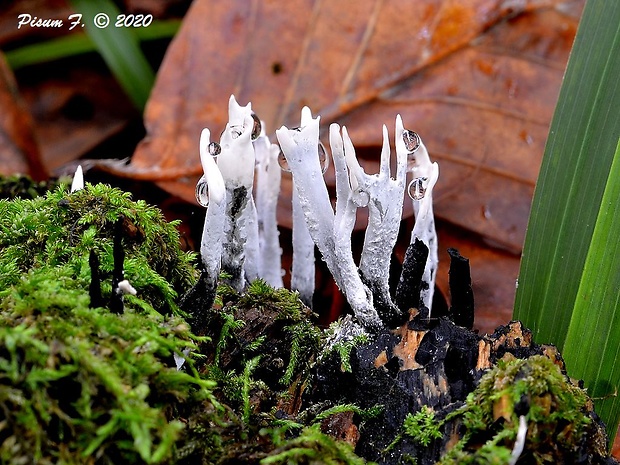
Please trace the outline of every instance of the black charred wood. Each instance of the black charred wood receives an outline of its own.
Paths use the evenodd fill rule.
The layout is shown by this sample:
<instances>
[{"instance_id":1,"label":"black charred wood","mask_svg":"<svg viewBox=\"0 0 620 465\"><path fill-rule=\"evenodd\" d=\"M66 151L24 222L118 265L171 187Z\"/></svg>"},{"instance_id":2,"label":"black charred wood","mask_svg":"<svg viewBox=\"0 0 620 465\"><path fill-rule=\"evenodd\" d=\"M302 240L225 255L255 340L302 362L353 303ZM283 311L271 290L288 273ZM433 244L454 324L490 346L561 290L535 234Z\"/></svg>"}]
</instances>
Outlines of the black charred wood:
<instances>
[{"instance_id":1,"label":"black charred wood","mask_svg":"<svg viewBox=\"0 0 620 465\"><path fill-rule=\"evenodd\" d=\"M477 387L482 375L508 353L521 358L544 354L553 359L555 352L556 364L563 366L561 356L550 346L539 346L532 341L531 332L516 321L501 327L491 336L482 336L454 323L446 318L433 318L429 321L419 314L399 330L380 333L367 343L353 348L350 357L351 372L343 371L339 354L334 353L321 359L314 369L315 383L310 392L305 392L304 409L310 404L329 405L353 403L362 408L380 406L383 413L366 421L355 444L355 452L366 459L385 465L400 465L404 456L414 457L419 465L434 465L450 447L456 437L462 436L463 432L455 420L448 420L442 429L444 436L423 447L416 440L405 435L396 443L391 445L395 437L402 433L403 423L408 414L417 412L424 406L432 407L439 422L463 404L468 394ZM527 405L523 402L518 408L526 409Z\"/></svg>"},{"instance_id":2,"label":"black charred wood","mask_svg":"<svg viewBox=\"0 0 620 465\"><path fill-rule=\"evenodd\" d=\"M184 294L179 303L180 308L189 315L188 321L194 333L198 335L205 335L209 320L207 314L212 307L216 296L217 286L217 281L211 277L204 270L195 285L188 291Z\"/></svg>"},{"instance_id":3,"label":"black charred wood","mask_svg":"<svg viewBox=\"0 0 620 465\"><path fill-rule=\"evenodd\" d=\"M454 323L468 329L472 329L474 321L474 298L471 283L471 278L469 260L461 255L455 248L449 248L448 253L451 259L449 273L449 284L451 300L450 316Z\"/></svg>"},{"instance_id":4,"label":"black charred wood","mask_svg":"<svg viewBox=\"0 0 620 465\"><path fill-rule=\"evenodd\" d=\"M408 313L401 311L392 300L388 288L378 285L374 282L366 278L363 273L360 273L362 281L370 290L373 296L373 303L382 322L389 328L395 328L400 326L405 323L408 317Z\"/></svg>"},{"instance_id":5,"label":"black charred wood","mask_svg":"<svg viewBox=\"0 0 620 465\"><path fill-rule=\"evenodd\" d=\"M428 248L420 239L416 239L408 247L405 254L400 280L397 287L395 301L396 305L404 315L408 315L410 309L413 308L419 309L421 304L420 299L420 294L422 282L422 278L429 252Z\"/></svg>"},{"instance_id":6,"label":"black charred wood","mask_svg":"<svg viewBox=\"0 0 620 465\"><path fill-rule=\"evenodd\" d=\"M91 249L89 257L89 264L91 271L91 281L89 285L89 291L90 301L89 308L95 308L105 306L101 291L100 261L96 252Z\"/></svg>"}]
</instances>

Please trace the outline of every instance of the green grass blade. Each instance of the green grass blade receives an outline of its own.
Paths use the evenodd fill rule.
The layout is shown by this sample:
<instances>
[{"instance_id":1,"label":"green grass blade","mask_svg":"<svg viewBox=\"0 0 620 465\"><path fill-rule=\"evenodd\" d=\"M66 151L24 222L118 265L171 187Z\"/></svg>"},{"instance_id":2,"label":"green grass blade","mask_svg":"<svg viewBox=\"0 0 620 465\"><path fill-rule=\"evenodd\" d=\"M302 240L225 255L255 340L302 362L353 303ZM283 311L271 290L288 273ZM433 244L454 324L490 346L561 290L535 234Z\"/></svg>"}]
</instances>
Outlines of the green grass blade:
<instances>
[{"instance_id":1,"label":"green grass blade","mask_svg":"<svg viewBox=\"0 0 620 465\"><path fill-rule=\"evenodd\" d=\"M97 48L88 35L78 33L65 36L25 46L6 52L5 57L9 65L14 71L27 66L54 61L60 59L97 51ZM137 28L133 31L139 42L173 37L179 29L181 21L176 19L155 21L147 28Z\"/></svg>"},{"instance_id":2,"label":"green grass blade","mask_svg":"<svg viewBox=\"0 0 620 465\"><path fill-rule=\"evenodd\" d=\"M114 27L117 16L120 12L111 0L70 0L74 9L83 15L82 22L86 24L84 28L120 84L137 108L143 109L145 105L154 82L154 73L140 48L139 42L132 28ZM93 19L98 13L106 13L110 19L110 24L105 28L100 29L94 26Z\"/></svg>"},{"instance_id":3,"label":"green grass blade","mask_svg":"<svg viewBox=\"0 0 620 465\"><path fill-rule=\"evenodd\" d=\"M620 210L617 203L620 198L620 140L618 140L615 157L611 167L588 254L586 260L566 339L563 355L570 375L584 380L590 395L600 400L596 400L596 411L606 423L612 441L620 420L620 399L617 395L620 383L620 365L617 361L620 354Z\"/></svg>"},{"instance_id":4,"label":"green grass blade","mask_svg":"<svg viewBox=\"0 0 620 465\"><path fill-rule=\"evenodd\" d=\"M533 331L536 342L553 342L562 350L583 270L620 131L620 1L589 0L586 4L570 58L551 127L535 192L524 248L515 303L515 318L522 320Z\"/></svg>"},{"instance_id":5,"label":"green grass blade","mask_svg":"<svg viewBox=\"0 0 620 465\"><path fill-rule=\"evenodd\" d=\"M53 61L62 58L70 57L81 54L91 52L96 50L95 46L87 36L82 34L72 34L70 35L48 40L44 42L28 45L6 52L5 55L7 62L14 71L29 65Z\"/></svg>"}]
</instances>

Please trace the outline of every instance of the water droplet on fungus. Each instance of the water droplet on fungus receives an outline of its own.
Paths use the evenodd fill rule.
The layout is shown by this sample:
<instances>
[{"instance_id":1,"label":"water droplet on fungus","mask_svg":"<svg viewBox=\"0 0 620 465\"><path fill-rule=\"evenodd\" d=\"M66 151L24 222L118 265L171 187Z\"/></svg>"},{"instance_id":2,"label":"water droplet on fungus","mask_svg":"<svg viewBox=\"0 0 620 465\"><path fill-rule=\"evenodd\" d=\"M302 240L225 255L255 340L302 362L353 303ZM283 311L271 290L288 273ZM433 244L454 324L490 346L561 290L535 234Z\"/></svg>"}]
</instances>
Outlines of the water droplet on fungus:
<instances>
[{"instance_id":1,"label":"water droplet on fungus","mask_svg":"<svg viewBox=\"0 0 620 465\"><path fill-rule=\"evenodd\" d=\"M208 186L205 175L203 175L199 180L196 186L195 193L196 199L199 204L204 207L207 207L209 203L209 199Z\"/></svg>"},{"instance_id":2,"label":"water droplet on fungus","mask_svg":"<svg viewBox=\"0 0 620 465\"><path fill-rule=\"evenodd\" d=\"M403 140L405 144L406 149L410 152L414 152L420 147L421 140L418 134L413 131L404 128L403 136Z\"/></svg>"},{"instance_id":3,"label":"water droplet on fungus","mask_svg":"<svg viewBox=\"0 0 620 465\"><path fill-rule=\"evenodd\" d=\"M370 197L368 193L360 189L355 189L357 190L353 191L352 198L353 203L358 207L363 207L367 206L370 200Z\"/></svg>"},{"instance_id":4,"label":"water droplet on fungus","mask_svg":"<svg viewBox=\"0 0 620 465\"><path fill-rule=\"evenodd\" d=\"M425 177L420 177L413 179L410 183L408 187L408 194L411 199L418 201L423 199L425 195L426 189L423 183L428 179Z\"/></svg>"},{"instance_id":5,"label":"water droplet on fungus","mask_svg":"<svg viewBox=\"0 0 620 465\"><path fill-rule=\"evenodd\" d=\"M216 142L210 142L208 146L208 151L211 156L216 157L221 153L221 146Z\"/></svg>"}]
</instances>

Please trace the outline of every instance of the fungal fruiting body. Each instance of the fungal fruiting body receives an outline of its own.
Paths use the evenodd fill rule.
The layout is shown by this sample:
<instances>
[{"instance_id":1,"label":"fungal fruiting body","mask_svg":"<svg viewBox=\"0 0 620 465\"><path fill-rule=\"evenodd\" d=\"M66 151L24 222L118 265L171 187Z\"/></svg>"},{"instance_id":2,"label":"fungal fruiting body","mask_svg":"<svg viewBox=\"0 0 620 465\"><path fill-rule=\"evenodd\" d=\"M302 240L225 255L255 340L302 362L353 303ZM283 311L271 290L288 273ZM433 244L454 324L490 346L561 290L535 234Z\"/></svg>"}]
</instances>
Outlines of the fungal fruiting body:
<instances>
[{"instance_id":1,"label":"fungal fruiting body","mask_svg":"<svg viewBox=\"0 0 620 465\"><path fill-rule=\"evenodd\" d=\"M275 144L271 144L263 128L258 138L253 141L256 161L256 187L255 191L258 233L258 275L274 288L283 288L281 264L281 258L282 250L280 246L276 215L278 198L281 180L281 170L278 163L279 147Z\"/></svg>"},{"instance_id":2,"label":"fungal fruiting body","mask_svg":"<svg viewBox=\"0 0 620 465\"><path fill-rule=\"evenodd\" d=\"M353 144L345 128L333 123L328 131L336 178L336 201L334 210L323 175L328 162L327 154L319 139L319 117L313 118L309 108L303 107L301 114L301 127L290 129L284 126L275 131L282 152L268 140L249 104L242 108L231 95L229 106L229 121L216 148L210 140L208 130L203 131L200 150L204 173L198 187L207 185L209 197L201 250L207 276L214 284L221 270L231 276L230 284L240 292L253 279L260 277L276 287L282 286L279 243L275 211L281 177L276 160L284 170L292 173L293 247L292 288L298 290L303 301L310 306L314 289L314 250L316 246L339 287L346 297L358 321L367 329L373 331L385 326L397 326L408 314L394 304L388 283L391 256L400 228L407 172L415 176L410 185L416 218L411 241L421 240L429 251L421 286L420 302L409 302L409 307L431 306L437 262L437 245L432 206L432 191L438 177L438 164L430 162L425 146L416 134L404 128L401 117L396 116L396 173L390 171L391 154L387 128L383 126L383 141L379 174L367 174L358 162ZM359 265L353 259L351 236L356 220L357 208L369 208L369 218Z\"/></svg>"},{"instance_id":3,"label":"fungal fruiting body","mask_svg":"<svg viewBox=\"0 0 620 465\"><path fill-rule=\"evenodd\" d=\"M429 318L432 305L438 261L438 245L434 219L432 194L439 175L439 165L435 162L431 162L426 147L418 135L414 133L417 142L413 147L409 145L410 139L409 133L403 131L403 137L397 140L397 151L399 146L408 152L408 170L412 173L413 177L408 190L413 203L415 222L411 237L412 245L417 238L424 243L428 249L428 257L424 271L420 295L422 304L429 309Z\"/></svg>"}]
</instances>

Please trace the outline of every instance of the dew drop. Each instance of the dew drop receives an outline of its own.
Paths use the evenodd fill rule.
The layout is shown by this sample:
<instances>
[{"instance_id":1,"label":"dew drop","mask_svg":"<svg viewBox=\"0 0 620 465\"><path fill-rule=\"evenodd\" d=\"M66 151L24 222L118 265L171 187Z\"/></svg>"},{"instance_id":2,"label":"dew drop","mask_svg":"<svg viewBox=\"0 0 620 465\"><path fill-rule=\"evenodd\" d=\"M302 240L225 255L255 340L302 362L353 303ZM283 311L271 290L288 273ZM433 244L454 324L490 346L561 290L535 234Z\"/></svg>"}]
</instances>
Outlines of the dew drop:
<instances>
[{"instance_id":1,"label":"dew drop","mask_svg":"<svg viewBox=\"0 0 620 465\"><path fill-rule=\"evenodd\" d=\"M405 144L406 149L410 152L414 152L420 147L421 140L418 134L408 129L404 129L403 136L403 140Z\"/></svg>"},{"instance_id":2,"label":"dew drop","mask_svg":"<svg viewBox=\"0 0 620 465\"><path fill-rule=\"evenodd\" d=\"M261 125L261 121L255 113L252 113L251 115L253 119L253 126L251 136L251 140L255 140L260 136L262 127Z\"/></svg>"},{"instance_id":3,"label":"dew drop","mask_svg":"<svg viewBox=\"0 0 620 465\"><path fill-rule=\"evenodd\" d=\"M420 177L413 179L410 183L408 187L408 194L411 199L418 201L423 199L426 193L426 189L423 184L428 179L425 177Z\"/></svg>"},{"instance_id":4,"label":"dew drop","mask_svg":"<svg viewBox=\"0 0 620 465\"><path fill-rule=\"evenodd\" d=\"M207 207L209 203L209 199L208 186L205 175L203 175L199 180L196 186L195 193L196 199L199 204L204 207Z\"/></svg>"},{"instance_id":5,"label":"dew drop","mask_svg":"<svg viewBox=\"0 0 620 465\"><path fill-rule=\"evenodd\" d=\"M326 150L324 146L321 142L319 142L318 147L318 151L319 161L321 168L322 174L325 174L329 166L329 159L327 155Z\"/></svg>"},{"instance_id":6,"label":"dew drop","mask_svg":"<svg viewBox=\"0 0 620 465\"><path fill-rule=\"evenodd\" d=\"M291 172L291 170L287 160L282 150L280 150L278 157L278 162L281 169L286 172Z\"/></svg>"},{"instance_id":7,"label":"dew drop","mask_svg":"<svg viewBox=\"0 0 620 465\"><path fill-rule=\"evenodd\" d=\"M208 152L211 156L216 157L221 153L221 146L216 142L210 142L208 146Z\"/></svg>"},{"instance_id":8,"label":"dew drop","mask_svg":"<svg viewBox=\"0 0 620 465\"><path fill-rule=\"evenodd\" d=\"M370 200L370 197L368 193L358 188L352 193L352 198L351 198L354 204L358 207L363 207L367 206Z\"/></svg>"}]
</instances>

